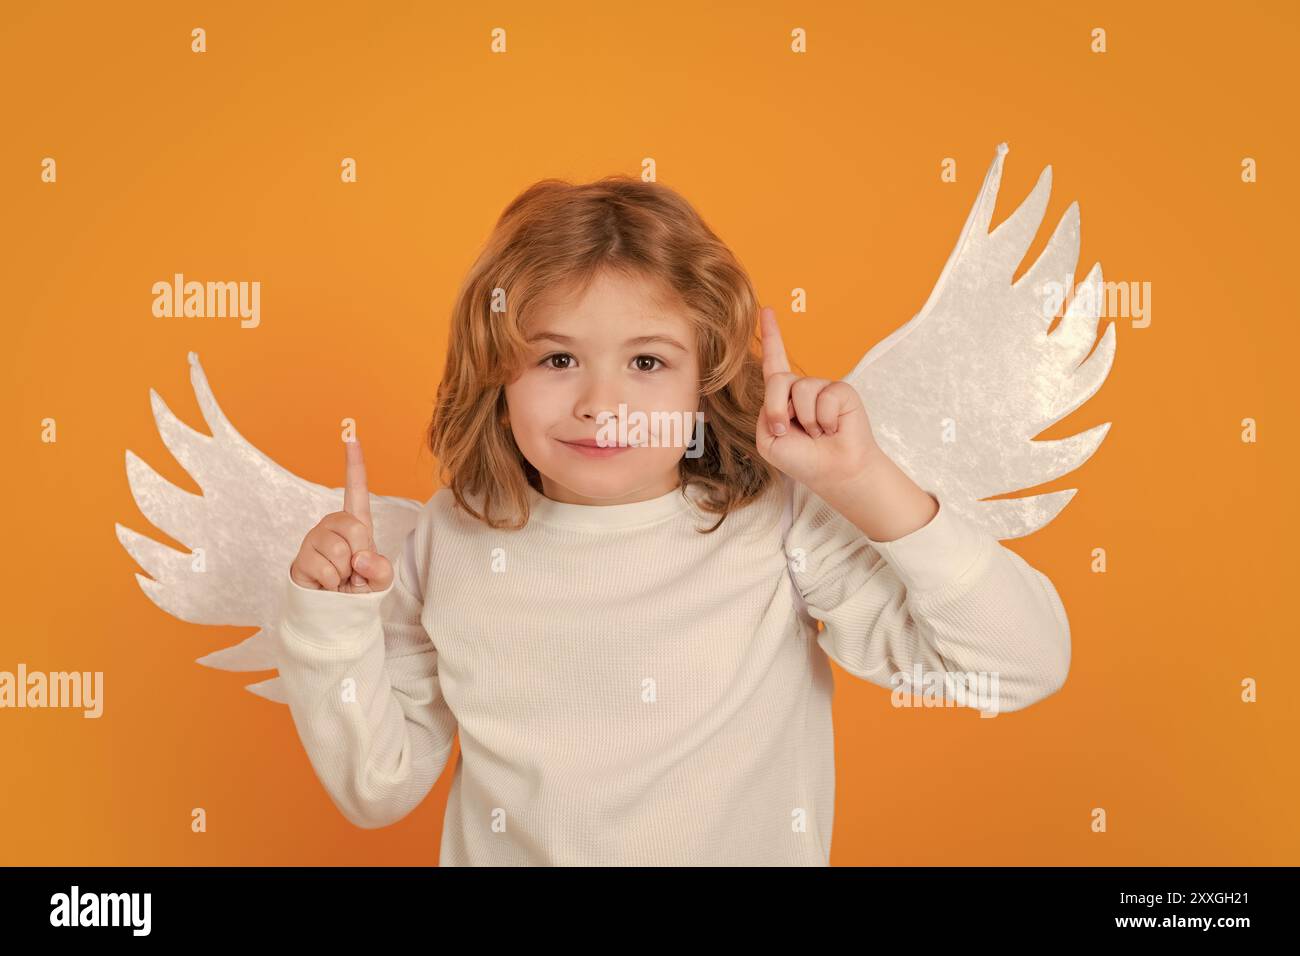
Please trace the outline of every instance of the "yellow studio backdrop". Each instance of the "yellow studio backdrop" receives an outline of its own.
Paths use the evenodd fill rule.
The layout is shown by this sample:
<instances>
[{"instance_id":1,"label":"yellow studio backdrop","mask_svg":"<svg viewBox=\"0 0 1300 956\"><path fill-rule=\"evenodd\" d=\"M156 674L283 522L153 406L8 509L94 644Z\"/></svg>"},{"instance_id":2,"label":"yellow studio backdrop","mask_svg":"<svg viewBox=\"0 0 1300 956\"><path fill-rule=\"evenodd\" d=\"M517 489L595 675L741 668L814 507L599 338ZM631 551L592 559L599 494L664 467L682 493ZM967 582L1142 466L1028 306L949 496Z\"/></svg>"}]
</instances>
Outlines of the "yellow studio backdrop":
<instances>
[{"instance_id":1,"label":"yellow studio backdrop","mask_svg":"<svg viewBox=\"0 0 1300 956\"><path fill-rule=\"evenodd\" d=\"M342 818L315 777L286 709L242 689L262 676L208 671L194 659L247 637L251 629L183 624L149 602L114 531L117 521L176 546L139 514L126 482L126 448L185 490L199 491L160 441L148 401L151 386L187 424L204 431L185 356L196 351L225 413L248 441L299 476L341 487L340 421L359 422L372 492L427 500L436 464L421 448L459 281L506 203L535 179L651 174L687 197L739 257L778 316L792 362L807 374L842 378L864 352L919 311L944 265L999 142L1009 144L994 226L1053 168L1052 197L1023 272L1073 200L1083 221L1077 282L1099 260L1107 280L1141 291L1144 315L1115 315L1116 363L1098 394L1039 438L1059 438L1113 422L1102 448L1078 470L1036 490L1080 489L1048 527L1008 545L1052 578L1070 615L1073 660L1065 688L1030 709L985 721L968 709L896 709L887 691L836 670L834 864L1275 865L1297 860L1295 507L1297 318L1291 289L1296 219L1295 4L787 3L209 4L7 4L1 15L5 145L0 161L5 216L4 475L7 619L0 642L0 668L103 673L103 711L0 708L0 864L434 864L454 761L420 809L389 829L362 831ZM154 316L152 286L179 273L192 280L260 283L258 320Z\"/></svg>"}]
</instances>

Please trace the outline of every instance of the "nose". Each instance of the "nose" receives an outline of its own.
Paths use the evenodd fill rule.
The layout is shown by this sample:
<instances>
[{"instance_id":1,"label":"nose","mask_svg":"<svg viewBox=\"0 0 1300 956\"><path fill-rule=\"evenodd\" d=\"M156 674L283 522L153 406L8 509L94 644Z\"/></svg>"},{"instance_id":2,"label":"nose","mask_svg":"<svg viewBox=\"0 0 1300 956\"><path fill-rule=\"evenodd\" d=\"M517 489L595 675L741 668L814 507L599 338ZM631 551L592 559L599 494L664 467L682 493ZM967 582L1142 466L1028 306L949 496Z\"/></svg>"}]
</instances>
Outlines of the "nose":
<instances>
[{"instance_id":1,"label":"nose","mask_svg":"<svg viewBox=\"0 0 1300 956\"><path fill-rule=\"evenodd\" d=\"M623 398L616 373L593 371L584 377L583 384L575 406L575 415L598 425L601 411L607 411L610 418L617 418L619 414L619 405Z\"/></svg>"}]
</instances>

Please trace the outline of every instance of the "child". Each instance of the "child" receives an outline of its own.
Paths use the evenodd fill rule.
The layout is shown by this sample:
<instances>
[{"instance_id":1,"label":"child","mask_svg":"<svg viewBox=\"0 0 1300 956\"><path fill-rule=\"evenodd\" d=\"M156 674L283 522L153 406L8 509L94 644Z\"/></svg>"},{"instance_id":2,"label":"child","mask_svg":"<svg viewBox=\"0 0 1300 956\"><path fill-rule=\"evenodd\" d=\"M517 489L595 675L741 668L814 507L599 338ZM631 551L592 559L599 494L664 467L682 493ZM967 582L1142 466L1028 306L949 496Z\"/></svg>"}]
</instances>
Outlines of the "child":
<instances>
[{"instance_id":1,"label":"child","mask_svg":"<svg viewBox=\"0 0 1300 956\"><path fill-rule=\"evenodd\" d=\"M685 200L663 185L610 176L585 186L542 180L509 205L460 291L429 439L444 485L428 502L394 562L375 552L360 446L349 443L345 505L309 532L290 570L278 665L293 719L317 775L344 816L361 828L387 827L417 808L442 773L459 730L461 749L444 818L441 865L827 865L833 824L832 658L848 673L881 686L912 686L919 673L943 672L950 697L970 671L995 677L995 710L1014 711L1057 691L1069 670L1070 636L1064 609L1049 579L914 483L875 446L866 410L851 385L791 374L771 309L761 315L762 363L752 348L757 299L743 268ZM666 425L703 413L701 433Z\"/></svg>"}]
</instances>

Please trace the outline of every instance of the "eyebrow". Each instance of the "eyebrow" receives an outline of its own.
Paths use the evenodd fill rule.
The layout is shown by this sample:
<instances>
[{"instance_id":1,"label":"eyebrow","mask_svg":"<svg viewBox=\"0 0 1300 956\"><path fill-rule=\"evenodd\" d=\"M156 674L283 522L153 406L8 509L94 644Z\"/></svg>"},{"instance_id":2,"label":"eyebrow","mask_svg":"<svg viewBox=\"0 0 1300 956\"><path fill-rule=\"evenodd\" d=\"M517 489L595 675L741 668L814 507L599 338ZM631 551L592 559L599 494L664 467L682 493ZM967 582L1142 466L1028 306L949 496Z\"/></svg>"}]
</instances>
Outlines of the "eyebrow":
<instances>
[{"instance_id":1,"label":"eyebrow","mask_svg":"<svg viewBox=\"0 0 1300 956\"><path fill-rule=\"evenodd\" d=\"M674 347L684 352L688 350L673 338L663 335L646 335L632 338L624 341L624 347L646 345L660 343ZM551 332L541 332L529 337L527 341L531 343L545 339L549 339L562 344L573 344L576 340L571 337Z\"/></svg>"}]
</instances>

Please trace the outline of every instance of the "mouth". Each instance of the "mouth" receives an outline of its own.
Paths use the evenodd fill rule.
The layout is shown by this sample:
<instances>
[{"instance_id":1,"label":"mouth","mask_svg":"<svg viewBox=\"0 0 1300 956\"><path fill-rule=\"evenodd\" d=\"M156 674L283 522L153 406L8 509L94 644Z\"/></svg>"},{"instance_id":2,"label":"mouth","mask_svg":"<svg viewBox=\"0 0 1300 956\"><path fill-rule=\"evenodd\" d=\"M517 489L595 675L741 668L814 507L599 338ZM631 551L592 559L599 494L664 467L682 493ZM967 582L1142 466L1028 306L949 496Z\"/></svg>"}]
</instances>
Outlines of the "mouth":
<instances>
[{"instance_id":1,"label":"mouth","mask_svg":"<svg viewBox=\"0 0 1300 956\"><path fill-rule=\"evenodd\" d=\"M567 441L560 439L555 439L562 445L585 457L592 458L609 458L625 452L636 446L626 445L614 445L600 446L595 439L585 439L574 441Z\"/></svg>"}]
</instances>

